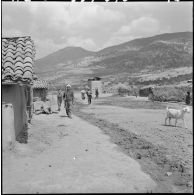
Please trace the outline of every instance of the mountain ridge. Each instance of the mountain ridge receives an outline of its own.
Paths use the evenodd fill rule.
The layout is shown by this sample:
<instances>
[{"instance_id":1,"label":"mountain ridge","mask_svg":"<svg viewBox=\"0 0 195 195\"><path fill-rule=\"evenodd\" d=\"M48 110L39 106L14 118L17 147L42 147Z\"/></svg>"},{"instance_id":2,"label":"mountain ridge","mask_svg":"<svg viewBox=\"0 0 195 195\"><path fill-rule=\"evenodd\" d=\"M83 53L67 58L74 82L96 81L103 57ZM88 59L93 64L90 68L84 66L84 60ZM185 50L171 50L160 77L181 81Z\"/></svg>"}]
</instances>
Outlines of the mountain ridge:
<instances>
[{"instance_id":1,"label":"mountain ridge","mask_svg":"<svg viewBox=\"0 0 195 195\"><path fill-rule=\"evenodd\" d=\"M68 47L57 51L35 62L36 72L41 78L58 83L64 80L72 80L70 81L79 83L80 80L85 80L90 77L96 76L103 77L113 77L117 78L117 74L126 75L126 77L144 72L156 73L154 71L165 71L169 69L177 69L183 67L191 68L193 63L192 56L192 41L193 36L192 32L186 31L187 32L166 33L149 37L135 39L127 42L105 48L96 52L86 50L80 47ZM54 71L55 73L55 79L54 76Z\"/></svg>"}]
</instances>

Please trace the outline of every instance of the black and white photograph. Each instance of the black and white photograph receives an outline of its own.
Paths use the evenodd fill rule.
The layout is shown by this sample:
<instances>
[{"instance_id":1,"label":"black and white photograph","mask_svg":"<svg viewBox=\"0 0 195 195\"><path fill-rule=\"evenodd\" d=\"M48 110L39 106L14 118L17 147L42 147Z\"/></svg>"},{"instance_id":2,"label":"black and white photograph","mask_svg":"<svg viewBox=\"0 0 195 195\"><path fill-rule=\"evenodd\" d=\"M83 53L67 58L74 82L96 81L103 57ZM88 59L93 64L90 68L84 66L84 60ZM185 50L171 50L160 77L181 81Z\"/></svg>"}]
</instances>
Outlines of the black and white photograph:
<instances>
[{"instance_id":1,"label":"black and white photograph","mask_svg":"<svg viewBox=\"0 0 195 195\"><path fill-rule=\"evenodd\" d=\"M2 161L1 194L31 194L104 193L194 193L194 125L193 121L194 111L193 107L194 77L193 72L194 40L194 1L121 1L89 2L72 0L71 2L56 1L1 1L1 135Z\"/></svg>"}]
</instances>

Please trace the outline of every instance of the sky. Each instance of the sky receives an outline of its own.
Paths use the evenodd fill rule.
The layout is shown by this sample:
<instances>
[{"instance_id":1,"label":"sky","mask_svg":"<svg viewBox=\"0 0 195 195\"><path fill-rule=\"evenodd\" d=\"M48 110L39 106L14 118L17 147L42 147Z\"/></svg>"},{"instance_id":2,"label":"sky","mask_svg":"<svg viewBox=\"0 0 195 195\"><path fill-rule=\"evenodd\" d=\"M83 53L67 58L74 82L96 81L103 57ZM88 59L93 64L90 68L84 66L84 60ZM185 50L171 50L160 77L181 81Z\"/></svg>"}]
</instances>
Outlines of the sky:
<instances>
[{"instance_id":1,"label":"sky","mask_svg":"<svg viewBox=\"0 0 195 195\"><path fill-rule=\"evenodd\" d=\"M97 51L106 47L118 44L135 39L135 38L148 37L159 34L166 33L176 32L193 31L192 26L192 2L133 2L115 3L73 2L69 3L53 2L2 2L2 37L25 36L31 36L35 44L36 50L36 60L58 50L70 46L75 46L82 47L87 50L93 51Z\"/></svg>"}]
</instances>

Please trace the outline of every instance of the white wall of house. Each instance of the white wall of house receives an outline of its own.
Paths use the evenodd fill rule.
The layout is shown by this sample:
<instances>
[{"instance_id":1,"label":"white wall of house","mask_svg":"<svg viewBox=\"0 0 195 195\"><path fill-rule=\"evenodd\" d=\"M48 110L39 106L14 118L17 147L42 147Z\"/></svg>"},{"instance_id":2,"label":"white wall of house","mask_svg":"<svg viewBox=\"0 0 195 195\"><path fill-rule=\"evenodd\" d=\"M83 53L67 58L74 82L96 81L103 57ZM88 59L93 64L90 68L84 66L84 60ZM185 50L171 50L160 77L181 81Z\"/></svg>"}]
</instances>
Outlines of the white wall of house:
<instances>
[{"instance_id":1,"label":"white wall of house","mask_svg":"<svg viewBox=\"0 0 195 195\"><path fill-rule=\"evenodd\" d=\"M95 97L95 89L98 88L99 94L100 97L102 93L102 81L101 80L99 81L91 81L91 86L92 96Z\"/></svg>"}]
</instances>

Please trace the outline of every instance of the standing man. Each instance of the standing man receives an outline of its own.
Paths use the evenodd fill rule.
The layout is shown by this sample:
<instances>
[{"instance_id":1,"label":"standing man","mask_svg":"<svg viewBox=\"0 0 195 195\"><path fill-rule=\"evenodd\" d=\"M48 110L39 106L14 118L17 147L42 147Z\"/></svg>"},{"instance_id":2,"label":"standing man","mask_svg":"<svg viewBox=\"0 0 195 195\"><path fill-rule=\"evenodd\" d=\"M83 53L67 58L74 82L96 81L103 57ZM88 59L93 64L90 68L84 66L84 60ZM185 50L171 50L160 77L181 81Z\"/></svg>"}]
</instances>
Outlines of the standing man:
<instances>
[{"instance_id":1,"label":"standing man","mask_svg":"<svg viewBox=\"0 0 195 195\"><path fill-rule=\"evenodd\" d=\"M81 96L82 100L85 100L85 90L81 90Z\"/></svg>"},{"instance_id":2,"label":"standing man","mask_svg":"<svg viewBox=\"0 0 195 195\"><path fill-rule=\"evenodd\" d=\"M152 91L153 87L152 89L150 86L149 91L148 99L152 101L153 102L154 101L154 97L153 90Z\"/></svg>"},{"instance_id":3,"label":"standing man","mask_svg":"<svg viewBox=\"0 0 195 195\"><path fill-rule=\"evenodd\" d=\"M185 103L188 105L189 105L191 101L190 92L188 91L185 99Z\"/></svg>"},{"instance_id":4,"label":"standing man","mask_svg":"<svg viewBox=\"0 0 195 195\"><path fill-rule=\"evenodd\" d=\"M71 86L69 83L66 87L66 89L63 96L64 102L64 106L66 110L66 113L69 118L72 118L71 113L71 108L73 104L74 106L74 94L72 90L71 91Z\"/></svg>"},{"instance_id":5,"label":"standing man","mask_svg":"<svg viewBox=\"0 0 195 195\"><path fill-rule=\"evenodd\" d=\"M86 92L88 99L88 104L91 104L92 94L91 90L89 90Z\"/></svg>"},{"instance_id":6,"label":"standing man","mask_svg":"<svg viewBox=\"0 0 195 195\"><path fill-rule=\"evenodd\" d=\"M61 109L61 105L63 96L63 94L61 90L62 89L58 89L57 100L58 107L58 111L62 110Z\"/></svg>"},{"instance_id":7,"label":"standing man","mask_svg":"<svg viewBox=\"0 0 195 195\"><path fill-rule=\"evenodd\" d=\"M98 99L99 94L98 87L97 89L96 87L95 92L96 97L94 98Z\"/></svg>"}]
</instances>

